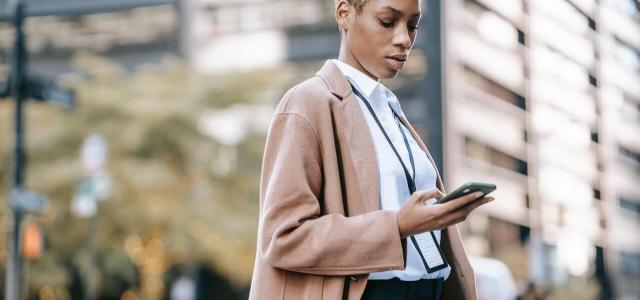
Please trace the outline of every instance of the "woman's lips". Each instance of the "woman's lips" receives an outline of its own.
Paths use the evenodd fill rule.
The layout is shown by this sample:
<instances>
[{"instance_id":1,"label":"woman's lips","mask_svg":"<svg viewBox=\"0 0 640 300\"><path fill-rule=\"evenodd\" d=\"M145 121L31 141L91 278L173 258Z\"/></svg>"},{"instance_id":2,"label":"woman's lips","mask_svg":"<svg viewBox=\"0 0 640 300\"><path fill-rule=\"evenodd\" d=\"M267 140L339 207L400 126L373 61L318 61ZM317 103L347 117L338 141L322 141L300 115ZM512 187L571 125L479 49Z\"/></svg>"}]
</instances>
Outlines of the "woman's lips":
<instances>
[{"instance_id":1,"label":"woman's lips","mask_svg":"<svg viewBox=\"0 0 640 300\"><path fill-rule=\"evenodd\" d=\"M386 59L389 64L395 69L399 70L402 69L405 63L406 59L402 59L391 57L387 57Z\"/></svg>"}]
</instances>

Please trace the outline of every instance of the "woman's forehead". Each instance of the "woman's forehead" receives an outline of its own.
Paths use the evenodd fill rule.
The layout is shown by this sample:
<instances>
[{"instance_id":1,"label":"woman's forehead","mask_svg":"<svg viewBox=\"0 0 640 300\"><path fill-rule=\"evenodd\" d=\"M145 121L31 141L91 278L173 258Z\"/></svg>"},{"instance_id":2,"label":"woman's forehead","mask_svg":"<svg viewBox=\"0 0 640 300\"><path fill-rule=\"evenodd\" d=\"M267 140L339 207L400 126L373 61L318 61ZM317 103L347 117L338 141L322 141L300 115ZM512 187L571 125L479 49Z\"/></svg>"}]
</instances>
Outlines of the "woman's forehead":
<instances>
[{"instance_id":1,"label":"woman's forehead","mask_svg":"<svg viewBox=\"0 0 640 300\"><path fill-rule=\"evenodd\" d=\"M421 12L420 8L421 0L367 0L363 4L377 12L390 12L397 15L402 16L406 15L410 17L419 16Z\"/></svg>"}]
</instances>

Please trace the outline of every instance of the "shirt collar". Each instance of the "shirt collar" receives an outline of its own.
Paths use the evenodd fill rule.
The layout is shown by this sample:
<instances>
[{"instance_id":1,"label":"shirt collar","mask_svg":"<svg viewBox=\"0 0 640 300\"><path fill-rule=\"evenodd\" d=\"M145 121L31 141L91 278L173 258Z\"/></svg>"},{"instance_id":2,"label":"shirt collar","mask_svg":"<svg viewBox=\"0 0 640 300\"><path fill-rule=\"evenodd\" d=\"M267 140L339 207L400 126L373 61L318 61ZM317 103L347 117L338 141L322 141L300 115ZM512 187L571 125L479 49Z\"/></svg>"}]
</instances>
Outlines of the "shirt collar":
<instances>
[{"instance_id":1,"label":"shirt collar","mask_svg":"<svg viewBox=\"0 0 640 300\"><path fill-rule=\"evenodd\" d=\"M346 63L336 59L330 60L335 63L343 74L348 77L354 80L356 84L364 94L367 98L371 98L372 95L376 88L380 85L379 81L374 80L370 77L350 65Z\"/></svg>"},{"instance_id":2,"label":"shirt collar","mask_svg":"<svg viewBox=\"0 0 640 300\"><path fill-rule=\"evenodd\" d=\"M373 102L372 104L378 108L378 109L389 104L396 114L402 115L401 107L397 98L391 91L378 81L374 80L370 77L348 64L342 61L335 59L330 60L335 63L343 74L347 77L351 78L356 85L365 96Z\"/></svg>"}]
</instances>

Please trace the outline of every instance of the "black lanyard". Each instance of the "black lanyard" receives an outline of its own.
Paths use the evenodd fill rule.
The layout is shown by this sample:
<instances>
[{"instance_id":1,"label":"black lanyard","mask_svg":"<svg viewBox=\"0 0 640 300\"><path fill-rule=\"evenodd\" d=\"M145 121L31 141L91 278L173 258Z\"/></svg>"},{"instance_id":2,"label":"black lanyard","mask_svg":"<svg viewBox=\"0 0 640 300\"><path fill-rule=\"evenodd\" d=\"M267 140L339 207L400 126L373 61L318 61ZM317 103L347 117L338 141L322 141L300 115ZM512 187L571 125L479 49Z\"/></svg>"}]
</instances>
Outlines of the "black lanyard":
<instances>
[{"instance_id":1,"label":"black lanyard","mask_svg":"<svg viewBox=\"0 0 640 300\"><path fill-rule=\"evenodd\" d=\"M410 159L411 167L412 165L413 176L410 176L409 172L397 150L388 135L370 104L361 92L349 81L353 91L364 103L368 109L389 144L403 168L409 190L411 195L416 191L415 178L415 164L411 149L406 136L400 124L400 116L390 107L397 120L397 122L399 129L402 134L404 141ZM423 263L427 273L431 273L446 268L448 264L445 258L433 231L431 231L430 234L442 259L443 264L436 266L429 266L419 246L415 236L411 236L410 239L414 245Z\"/></svg>"},{"instance_id":2,"label":"black lanyard","mask_svg":"<svg viewBox=\"0 0 640 300\"><path fill-rule=\"evenodd\" d=\"M385 137L396 156L403 168L407 182L409 190L411 195L416 191L415 178L415 165L414 160L410 146L407 138L400 124L400 118L394 110L390 107L397 120L398 127L403 137L404 142L409 156L412 169L413 173L413 176L410 175L408 170L405 164L391 140L377 117L377 116L370 104L366 99L368 99L350 82L352 88L354 93L364 102L375 121Z\"/></svg>"}]
</instances>

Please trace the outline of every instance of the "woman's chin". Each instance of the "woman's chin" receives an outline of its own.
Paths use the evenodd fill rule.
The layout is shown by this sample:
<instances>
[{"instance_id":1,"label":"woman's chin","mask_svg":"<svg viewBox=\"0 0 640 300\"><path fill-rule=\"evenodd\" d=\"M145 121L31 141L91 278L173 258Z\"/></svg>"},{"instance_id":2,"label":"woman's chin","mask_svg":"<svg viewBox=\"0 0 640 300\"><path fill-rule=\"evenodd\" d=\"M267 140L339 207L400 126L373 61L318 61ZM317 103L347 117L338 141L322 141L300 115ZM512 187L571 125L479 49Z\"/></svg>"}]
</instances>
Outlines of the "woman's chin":
<instances>
[{"instance_id":1,"label":"woman's chin","mask_svg":"<svg viewBox=\"0 0 640 300\"><path fill-rule=\"evenodd\" d=\"M385 69L383 73L382 71L379 77L381 79L391 79L395 78L398 74L400 70L394 69Z\"/></svg>"}]
</instances>

